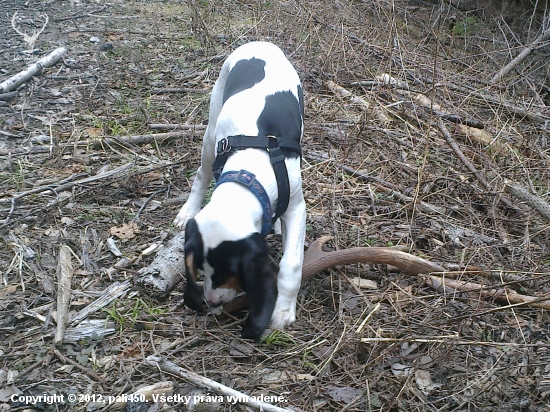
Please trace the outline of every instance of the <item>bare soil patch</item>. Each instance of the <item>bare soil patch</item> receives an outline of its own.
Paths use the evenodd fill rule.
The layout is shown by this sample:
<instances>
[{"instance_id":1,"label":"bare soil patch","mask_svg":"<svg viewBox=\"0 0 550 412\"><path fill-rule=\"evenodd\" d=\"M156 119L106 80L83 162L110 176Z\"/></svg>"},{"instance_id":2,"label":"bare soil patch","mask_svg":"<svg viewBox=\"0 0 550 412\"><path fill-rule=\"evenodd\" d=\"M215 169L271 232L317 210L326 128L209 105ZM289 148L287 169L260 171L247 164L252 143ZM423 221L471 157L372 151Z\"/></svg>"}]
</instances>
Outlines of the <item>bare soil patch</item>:
<instances>
[{"instance_id":1,"label":"bare soil patch","mask_svg":"<svg viewBox=\"0 0 550 412\"><path fill-rule=\"evenodd\" d=\"M550 128L549 44L544 42L508 75L491 85L492 76L548 27L548 9L523 6L482 8L475 2L458 2L457 6L424 1L324 2L36 1L3 0L0 18L0 82L15 74L59 46L68 47L63 61L18 88L16 93L0 101L0 410L246 410L246 406L216 399L217 392L206 390L146 362L153 355L246 394L266 397L279 407L299 410L398 411L550 411L550 252L549 223L543 212L550 192ZM224 58L238 45L254 40L271 40L285 51L303 79L306 101L303 173L308 212L307 243L331 234L333 250L361 246L400 246L447 269L444 284L385 265L356 264L327 271L304 283L300 293L298 319L294 326L255 343L240 339L242 317L199 315L182 306L179 287L161 302L130 288L138 270L151 262L155 254L144 253L174 236L172 221L187 194L197 168L210 91ZM71 293L65 342L55 347L60 257L68 247ZM105 404L106 397L127 395L159 382L169 382L159 391L178 397L161 402ZM30 33L50 17L32 50L12 28L11 17L18 11L17 27ZM102 308L80 318L74 318L109 288L124 291ZM187 128L147 141L146 135L162 132L154 124L184 124ZM18 396L61 395L55 403L24 403ZM530 198L519 200L512 188L522 188L541 202L539 210ZM537 299L536 304L512 304L514 293ZM276 265L281 240L272 234L269 238ZM188 405L181 397L195 395L211 402ZM82 335L84 321L94 331ZM358 277L375 284L357 285Z\"/></svg>"}]
</instances>

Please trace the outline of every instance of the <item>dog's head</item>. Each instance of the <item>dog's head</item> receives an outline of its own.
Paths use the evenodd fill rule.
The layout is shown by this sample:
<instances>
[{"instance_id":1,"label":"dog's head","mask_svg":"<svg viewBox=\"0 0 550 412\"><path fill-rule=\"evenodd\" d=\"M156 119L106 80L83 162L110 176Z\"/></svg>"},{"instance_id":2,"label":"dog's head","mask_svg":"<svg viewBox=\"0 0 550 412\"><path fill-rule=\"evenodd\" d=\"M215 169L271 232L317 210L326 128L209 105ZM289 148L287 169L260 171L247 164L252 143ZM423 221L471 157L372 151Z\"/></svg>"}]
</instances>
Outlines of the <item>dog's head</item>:
<instances>
[{"instance_id":1,"label":"dog's head","mask_svg":"<svg viewBox=\"0 0 550 412\"><path fill-rule=\"evenodd\" d=\"M243 337L254 339L259 337L269 324L277 296L276 279L269 265L268 246L263 236L258 233L253 233L243 239L228 241L223 241L214 247L204 243L203 237L194 218L186 224L185 248L186 286L184 297L185 304L192 309L202 311L203 293L195 281L200 268L204 276L204 298L210 307L216 308L231 300L240 292L246 292L249 312L249 316L243 329Z\"/></svg>"}]
</instances>

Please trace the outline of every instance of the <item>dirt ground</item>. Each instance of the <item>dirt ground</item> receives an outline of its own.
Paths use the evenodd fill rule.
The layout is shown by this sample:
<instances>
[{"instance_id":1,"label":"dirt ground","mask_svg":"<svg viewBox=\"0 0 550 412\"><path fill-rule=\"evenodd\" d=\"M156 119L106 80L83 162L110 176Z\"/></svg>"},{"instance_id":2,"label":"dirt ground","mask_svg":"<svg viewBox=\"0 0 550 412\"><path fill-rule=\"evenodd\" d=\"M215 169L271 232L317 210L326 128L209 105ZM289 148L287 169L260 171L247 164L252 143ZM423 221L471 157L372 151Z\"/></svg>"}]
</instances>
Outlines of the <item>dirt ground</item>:
<instances>
[{"instance_id":1,"label":"dirt ground","mask_svg":"<svg viewBox=\"0 0 550 412\"><path fill-rule=\"evenodd\" d=\"M234 402L147 361L150 355L282 408L309 411L550 411L550 231L547 199L550 195L550 45L544 42L500 81L493 76L547 28L549 9L540 1L537 10L520 2L448 2L392 0L356 1L240 1L2 0L0 18L0 82L61 46L68 48L61 61L0 99L0 410L242 411L255 408ZM393 245L447 268L445 275L412 275L389 265L358 263L326 271L303 283L299 296L297 322L285 332L269 331L260 343L241 340L242 316L199 315L183 306L181 285L160 302L129 287L91 313L76 317L109 288L129 286L154 257L152 250L175 234L172 221L188 193L197 167L210 92L224 58L238 45L254 40L271 40L285 51L303 80L306 104L303 167L304 191L307 204L307 245L323 235L333 236L328 249ZM71 272L68 323L63 342L54 345L60 299L58 275ZM175 398L123 399L149 385L160 385L155 393ZM49 19L32 48L12 27L12 21L21 32L35 32ZM274 263L280 256L280 238L269 235ZM134 137L167 132L153 140Z\"/></svg>"}]
</instances>

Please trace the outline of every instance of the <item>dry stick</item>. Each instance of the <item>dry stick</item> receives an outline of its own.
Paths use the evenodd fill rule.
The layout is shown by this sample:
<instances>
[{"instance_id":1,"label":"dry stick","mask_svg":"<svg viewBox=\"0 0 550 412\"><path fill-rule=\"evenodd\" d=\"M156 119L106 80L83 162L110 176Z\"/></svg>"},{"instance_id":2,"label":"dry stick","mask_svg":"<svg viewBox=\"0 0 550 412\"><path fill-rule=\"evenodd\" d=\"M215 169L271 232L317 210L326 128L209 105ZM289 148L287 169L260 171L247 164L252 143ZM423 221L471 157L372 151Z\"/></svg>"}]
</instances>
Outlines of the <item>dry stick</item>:
<instances>
[{"instance_id":1,"label":"dry stick","mask_svg":"<svg viewBox=\"0 0 550 412\"><path fill-rule=\"evenodd\" d=\"M104 381L104 379L98 375L89 367L85 367L69 358L68 358L63 355L56 349L54 349L53 352L58 358L61 362L70 364L83 372L93 378L94 378L95 382L96 383L100 383Z\"/></svg>"},{"instance_id":2,"label":"dry stick","mask_svg":"<svg viewBox=\"0 0 550 412\"><path fill-rule=\"evenodd\" d=\"M64 334L63 343L75 343L83 340L84 339L102 339L117 332L115 322L108 322L104 319L88 319L83 321L76 326L67 328Z\"/></svg>"},{"instance_id":3,"label":"dry stick","mask_svg":"<svg viewBox=\"0 0 550 412\"><path fill-rule=\"evenodd\" d=\"M120 297L126 293L131 287L131 281L128 279L122 282L116 282L112 284L104 291L102 295L93 302L84 308L68 322L68 325L73 326L77 324L86 318L91 314L101 309L106 306L114 300Z\"/></svg>"},{"instance_id":4,"label":"dry stick","mask_svg":"<svg viewBox=\"0 0 550 412\"><path fill-rule=\"evenodd\" d=\"M129 144L136 145L145 145L153 142L162 143L168 140L190 136L185 132L170 132L168 133L161 133L146 135L122 136L118 137L100 138L96 139L92 142L91 147L96 150L103 149L109 145L121 145L125 146ZM21 148L4 150L0 151L0 156L24 155L28 154L49 153L75 147L73 142L69 144L61 144L57 146L45 145L35 146L28 148ZM206 128L206 126L191 126L188 128L183 128L181 129L196 130L202 130ZM88 145L87 141L77 144L79 146Z\"/></svg>"},{"instance_id":5,"label":"dry stick","mask_svg":"<svg viewBox=\"0 0 550 412\"><path fill-rule=\"evenodd\" d=\"M484 177L466 157L456 143L445 126L442 120L438 118L438 128L443 136L447 143L451 148L455 154L482 185L484 189L490 192L493 191L489 184ZM516 209L516 207L510 203L507 199L501 196L499 199L505 206L512 209Z\"/></svg>"},{"instance_id":6,"label":"dry stick","mask_svg":"<svg viewBox=\"0 0 550 412\"><path fill-rule=\"evenodd\" d=\"M188 133L184 132L170 132L166 133L161 133L145 135L124 136L113 138L106 138L94 140L91 146L94 149L102 149L106 145L122 144L144 145L153 142L159 143L176 138L179 138L188 136Z\"/></svg>"},{"instance_id":7,"label":"dry stick","mask_svg":"<svg viewBox=\"0 0 550 412\"><path fill-rule=\"evenodd\" d=\"M422 276L425 282L431 287L437 290L444 290L445 288L449 288L464 292L475 292L485 297L494 299L508 303L521 304L544 309L550 309L550 295L546 298L536 297L520 294L510 289L498 288L488 290L486 286L471 282L461 281L441 277L432 275Z\"/></svg>"},{"instance_id":8,"label":"dry stick","mask_svg":"<svg viewBox=\"0 0 550 412\"><path fill-rule=\"evenodd\" d=\"M525 117L534 122L545 122L550 121L550 117L546 116L540 112L534 113L531 111L504 100L500 97L497 97L481 93L477 91L461 86L455 85L451 83L445 83L443 86L456 91L463 93L467 96L471 96L480 100L484 103L489 102L502 106L513 113L520 116ZM434 87L442 86L441 84L437 83Z\"/></svg>"},{"instance_id":9,"label":"dry stick","mask_svg":"<svg viewBox=\"0 0 550 412\"><path fill-rule=\"evenodd\" d=\"M57 308L57 326L54 338L55 345L59 345L62 343L68 318L68 312L71 294L71 282L73 271L71 259L71 252L68 246L62 243L59 250L58 273L58 285Z\"/></svg>"},{"instance_id":10,"label":"dry stick","mask_svg":"<svg viewBox=\"0 0 550 412\"><path fill-rule=\"evenodd\" d=\"M22 155L35 154L50 153L55 152L60 149L58 146L46 145L41 145L39 146L35 146L23 148L16 148L12 149L0 150L0 156L13 156ZM71 146L75 146L72 143Z\"/></svg>"},{"instance_id":11,"label":"dry stick","mask_svg":"<svg viewBox=\"0 0 550 412\"><path fill-rule=\"evenodd\" d=\"M335 94L348 99L353 103L357 104L368 110L373 112L375 116L382 124L386 124L391 122L391 119L384 113L382 109L370 103L364 99L355 95L346 89L332 81L328 80L330 81L326 81L326 86Z\"/></svg>"},{"instance_id":12,"label":"dry stick","mask_svg":"<svg viewBox=\"0 0 550 412\"><path fill-rule=\"evenodd\" d=\"M528 190L526 188L522 187L516 183L505 181L505 190L512 195L518 199L522 200L534 209L538 211L542 217L550 221L550 204L543 199L537 195L532 193Z\"/></svg>"},{"instance_id":13,"label":"dry stick","mask_svg":"<svg viewBox=\"0 0 550 412\"><path fill-rule=\"evenodd\" d=\"M77 185L81 185L108 178L120 176L125 176L128 174L133 163L128 163L122 166L100 173L96 175L77 180L76 181L66 182L57 186L51 185L47 185L23 192L10 198L4 199L0 199L0 203L13 203L26 196L33 194L41 193L47 191L51 191L57 194L70 189Z\"/></svg>"},{"instance_id":14,"label":"dry stick","mask_svg":"<svg viewBox=\"0 0 550 412\"><path fill-rule=\"evenodd\" d=\"M231 397L240 403L268 412L287 412L293 410L278 407L265 402L259 401L251 398L250 396L205 377L199 375L193 372L184 369L173 363L154 356L150 356L145 360L151 366L156 367L161 371L170 373L180 377L193 384L201 387L205 387L223 395L227 397Z\"/></svg>"},{"instance_id":15,"label":"dry stick","mask_svg":"<svg viewBox=\"0 0 550 412\"><path fill-rule=\"evenodd\" d=\"M118 411L127 407L127 403L132 399L144 399L146 403L153 404L161 395L167 397L173 395L174 384L170 381L163 381L155 384L143 387L130 394L119 395L116 399L122 399L124 400L112 403L107 400L103 400L102 402L92 402L87 405L86 410L95 410L107 406L108 410L113 410ZM183 409L187 411L187 408Z\"/></svg>"},{"instance_id":16,"label":"dry stick","mask_svg":"<svg viewBox=\"0 0 550 412\"><path fill-rule=\"evenodd\" d=\"M407 84L385 73L381 74L383 75L376 76L375 81L382 85L390 85L395 87L397 93L410 98L413 103L426 109L431 111L435 115L440 117L443 119L456 123L479 129L483 129L484 127L483 123L473 119L468 118L464 118L456 114L449 112L426 96L424 94L411 91Z\"/></svg>"},{"instance_id":17,"label":"dry stick","mask_svg":"<svg viewBox=\"0 0 550 412\"><path fill-rule=\"evenodd\" d=\"M475 167L466 157L451 136L448 130L443 123L442 119L438 119L438 127L446 141L455 154L459 159L466 167L480 182L484 188L489 191L491 190L490 186L483 176L479 173Z\"/></svg>"},{"instance_id":18,"label":"dry stick","mask_svg":"<svg viewBox=\"0 0 550 412\"><path fill-rule=\"evenodd\" d=\"M413 198L402 194L399 188L391 183L383 180L376 177L367 175L358 171L336 162L334 159L334 161L338 167L339 167L347 173L362 180L369 182L377 183L380 185L378 189L394 197L399 201L405 204L413 202ZM416 202L419 210L425 213L431 213L444 214L445 209L422 201ZM323 162L332 159L324 158L313 155L306 155L305 158Z\"/></svg>"},{"instance_id":19,"label":"dry stick","mask_svg":"<svg viewBox=\"0 0 550 412\"><path fill-rule=\"evenodd\" d=\"M499 81L511 71L527 57L535 49L544 41L550 39L550 27L549 27L529 45L517 56L512 60L505 66L498 71L490 81L491 84L495 84Z\"/></svg>"},{"instance_id":20,"label":"dry stick","mask_svg":"<svg viewBox=\"0 0 550 412\"><path fill-rule=\"evenodd\" d=\"M27 191L6 199L0 199L0 204L5 203L11 203L11 207L6 218L0 224L0 228L6 226L9 222L15 210L15 206L18 200L25 196L50 190L56 195L59 193L70 189L76 185L89 183L94 181L119 175L123 177L127 175L132 164L131 162L120 167L89 177L72 182L65 183L56 187L52 187L51 185L45 186Z\"/></svg>"},{"instance_id":21,"label":"dry stick","mask_svg":"<svg viewBox=\"0 0 550 412\"><path fill-rule=\"evenodd\" d=\"M199 93L201 94L209 92L209 89L205 89L185 88L160 88L158 89L153 89L153 93L159 94L164 93Z\"/></svg>"},{"instance_id":22,"label":"dry stick","mask_svg":"<svg viewBox=\"0 0 550 412\"><path fill-rule=\"evenodd\" d=\"M25 70L0 83L0 93L8 92L13 90L36 75L42 73L43 69L55 65L62 57L66 52L66 47L62 47L55 50L48 55L42 58L30 66Z\"/></svg>"},{"instance_id":23,"label":"dry stick","mask_svg":"<svg viewBox=\"0 0 550 412\"><path fill-rule=\"evenodd\" d=\"M418 338L385 338L381 337L377 338L361 338L361 342L365 343L384 342L399 342L403 343L407 342L424 343L442 343L455 345L476 346L492 346L515 347L548 347L549 345L541 343L533 344L526 344L510 342L501 342L479 341L455 340L459 337L455 335L450 335L449 336Z\"/></svg>"},{"instance_id":24,"label":"dry stick","mask_svg":"<svg viewBox=\"0 0 550 412\"><path fill-rule=\"evenodd\" d=\"M18 96L20 94L16 91L12 91L14 92L2 93L0 93L0 101L8 101Z\"/></svg>"},{"instance_id":25,"label":"dry stick","mask_svg":"<svg viewBox=\"0 0 550 412\"><path fill-rule=\"evenodd\" d=\"M150 124L147 126L151 129L155 130L159 129L164 130L171 130L176 129L191 130L195 131L196 130L205 130L207 126L203 125L199 125L177 124Z\"/></svg>"}]
</instances>

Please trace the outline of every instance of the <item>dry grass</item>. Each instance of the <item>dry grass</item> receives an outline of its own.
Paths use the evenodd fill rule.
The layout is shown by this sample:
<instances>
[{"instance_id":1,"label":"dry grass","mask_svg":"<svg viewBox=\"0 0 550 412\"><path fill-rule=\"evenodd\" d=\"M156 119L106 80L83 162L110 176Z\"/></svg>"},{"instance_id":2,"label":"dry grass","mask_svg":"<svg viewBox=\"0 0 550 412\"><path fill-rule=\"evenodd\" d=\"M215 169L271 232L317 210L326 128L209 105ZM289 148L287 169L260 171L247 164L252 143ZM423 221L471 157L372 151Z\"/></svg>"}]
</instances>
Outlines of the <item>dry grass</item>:
<instances>
[{"instance_id":1,"label":"dry grass","mask_svg":"<svg viewBox=\"0 0 550 412\"><path fill-rule=\"evenodd\" d=\"M256 344L240 340L241 319L198 315L180 305L180 290L161 303L131 291L89 317L109 321L114 332L102 339L84 339L52 350L55 326L57 254L62 243L74 251L71 315L89 304L111 284L130 278L153 258L139 253L152 243L160 243L173 233L171 222L179 206L170 206L170 200L185 195L198 164L201 131L187 131L184 138L142 146L111 142L94 143L99 137L148 134L148 123L184 123L201 126L207 117L208 95L224 57L244 41L267 39L283 48L303 79L306 98L303 174L308 213L307 241L332 234L334 247L406 245L411 252L455 270L453 277L493 288L502 286L538 298L550 293L549 223L534 210L503 191L507 179L546 199L550 190L548 46L539 49L497 85L488 85L494 74L536 36L545 11L501 14L500 10L470 11L424 2L393 1L353 2L122 2L70 6L61 0L45 5L34 2L26 12L49 13L51 22L35 46L47 50L65 41L71 47L65 63L26 85L15 100L0 107L0 126L13 136L0 141L0 219L5 220L2 230L0 311L0 402L15 410L24 406L8 402L4 393L102 394L108 396L133 393L141 386L171 379L178 394L208 393L149 366L144 360L149 355L159 356L250 395L284 395L288 406L305 410L418 411L547 411L550 407L550 320L547 310L482 298L479 292L431 289L419 278L382 265L358 264L321 274L302 285L297 324ZM477 172L468 169L439 131L436 109L484 125L484 140L464 134L456 123L444 121L454 143ZM107 180L75 185L70 190L29 193L11 203L12 197L39 187L97 174L105 166L115 167L131 162L130 172ZM118 259L105 247L110 228L131 222L138 212L139 234L116 242L125 257L136 258L125 270L108 270ZM24 56L11 50L25 50L14 33L0 44L7 61L4 77L25 68ZM334 94L326 84L331 80L370 104L370 108ZM360 290L348 281L356 275L376 281L376 290ZM210 403L200 410L244 410L244 406ZM400 81L399 85L379 84L373 80L385 73ZM73 406L75 410L111 409L82 401ZM192 88L198 93L160 93L158 88ZM38 410L69 410L67 403L37 406ZM32 147L33 154L7 156L4 151ZM155 406L163 410L183 410L184 404L170 403ZM279 239L270 237L275 261L280 250ZM427 108L414 98L418 93L428 99ZM100 37L99 46L89 42L91 36ZM392 120L382 125L380 112ZM5 15L0 25L10 27Z\"/></svg>"}]
</instances>

